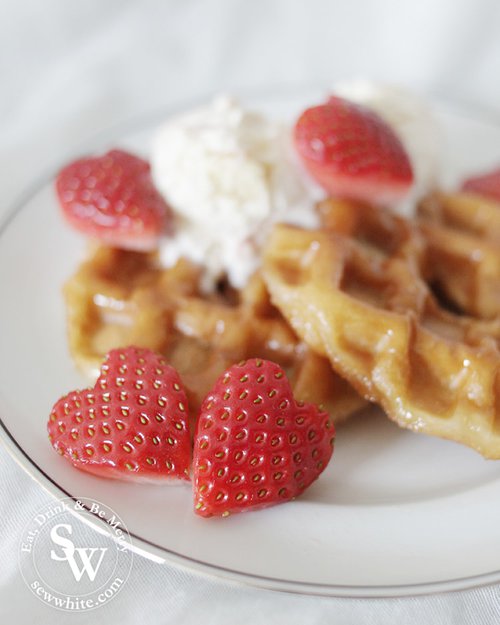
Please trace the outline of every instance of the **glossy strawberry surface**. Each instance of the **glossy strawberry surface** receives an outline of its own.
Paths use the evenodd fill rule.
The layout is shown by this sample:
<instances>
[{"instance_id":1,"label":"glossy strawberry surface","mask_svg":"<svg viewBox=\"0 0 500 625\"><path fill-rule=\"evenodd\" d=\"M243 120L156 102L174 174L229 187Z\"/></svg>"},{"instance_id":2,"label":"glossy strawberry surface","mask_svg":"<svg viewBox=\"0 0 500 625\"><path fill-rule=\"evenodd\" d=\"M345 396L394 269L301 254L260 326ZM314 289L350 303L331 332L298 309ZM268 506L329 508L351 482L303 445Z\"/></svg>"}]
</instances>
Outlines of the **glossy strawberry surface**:
<instances>
[{"instance_id":1,"label":"glossy strawberry surface","mask_svg":"<svg viewBox=\"0 0 500 625\"><path fill-rule=\"evenodd\" d=\"M413 181L412 169L409 158L400 140L384 120L373 111L334 95L326 103L306 109L295 123L294 136L296 149L305 167L314 179L332 196L364 201L377 204L392 204L406 196Z\"/></svg>"},{"instance_id":2,"label":"glossy strawberry surface","mask_svg":"<svg viewBox=\"0 0 500 625\"><path fill-rule=\"evenodd\" d=\"M254 359L232 366L219 379L203 403L198 423L193 455L194 511L201 516L226 516L233 513L265 507L292 499L304 491L325 469L333 453L334 428L327 414L314 405L298 403L293 397L290 385L281 367L270 361Z\"/></svg>"},{"instance_id":3,"label":"glossy strawberry surface","mask_svg":"<svg viewBox=\"0 0 500 625\"><path fill-rule=\"evenodd\" d=\"M186 395L177 372L165 362L163 358L150 350L130 347L111 351L106 358L94 388L74 391L61 398L53 407L48 422L49 439L56 450L78 468L101 476L121 479L150 481L172 478L189 479L191 448L188 424Z\"/></svg>"},{"instance_id":4,"label":"glossy strawberry surface","mask_svg":"<svg viewBox=\"0 0 500 625\"><path fill-rule=\"evenodd\" d=\"M149 164L144 160L123 150L112 150L102 156L78 159L61 170L56 181L56 190L63 213L69 223L76 229L86 235L100 240L107 244L128 249L143 250L150 250L156 247L159 237L170 222L170 211L165 202L153 184Z\"/></svg>"}]
</instances>

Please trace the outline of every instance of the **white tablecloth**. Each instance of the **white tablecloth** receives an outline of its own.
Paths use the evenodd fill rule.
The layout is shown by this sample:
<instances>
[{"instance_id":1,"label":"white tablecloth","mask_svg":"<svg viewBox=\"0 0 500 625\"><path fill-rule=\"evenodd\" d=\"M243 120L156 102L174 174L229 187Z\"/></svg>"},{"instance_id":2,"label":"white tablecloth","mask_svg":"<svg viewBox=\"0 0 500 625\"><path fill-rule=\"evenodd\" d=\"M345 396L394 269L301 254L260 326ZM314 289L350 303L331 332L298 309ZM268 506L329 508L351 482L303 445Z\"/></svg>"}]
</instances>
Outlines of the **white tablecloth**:
<instances>
[{"instance_id":1,"label":"white tablecloth","mask_svg":"<svg viewBox=\"0 0 500 625\"><path fill-rule=\"evenodd\" d=\"M486 109L500 111L500 4L495 0L421 0L412 3L393 0L306 1L296 0L105 0L23 0L1 0L0 11L0 216L36 175L61 162L79 142L121 120L206 93L288 84L330 84L337 80L359 76L394 82ZM120 596L96 612L68 614L47 607L31 594L20 576L17 563L19 530L50 497L0 448L0 623L47 623L199 623L223 625L231 623L338 623L347 624L498 623L500 619L500 586L417 598L366 600L309 597L272 592L218 581L136 557L130 578Z\"/></svg>"}]
</instances>

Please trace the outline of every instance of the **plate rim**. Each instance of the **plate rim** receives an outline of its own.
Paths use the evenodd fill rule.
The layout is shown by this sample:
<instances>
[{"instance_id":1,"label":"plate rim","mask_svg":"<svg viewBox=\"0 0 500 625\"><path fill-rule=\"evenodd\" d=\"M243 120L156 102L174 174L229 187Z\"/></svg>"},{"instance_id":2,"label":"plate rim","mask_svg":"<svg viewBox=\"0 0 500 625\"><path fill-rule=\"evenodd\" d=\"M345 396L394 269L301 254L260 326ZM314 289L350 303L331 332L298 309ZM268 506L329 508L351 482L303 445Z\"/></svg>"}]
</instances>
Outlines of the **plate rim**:
<instances>
[{"instance_id":1,"label":"plate rim","mask_svg":"<svg viewBox=\"0 0 500 625\"><path fill-rule=\"evenodd\" d=\"M226 582L295 594L344 598L363 598L361 599L411 597L471 589L494 584L500 582L500 570L470 576L432 582L393 585L345 585L287 580L242 572L231 568L205 562L170 550L129 531L130 536L134 542L132 548L134 552L150 560L182 568L192 572L222 579ZM37 483L49 494L55 498L68 497L74 501L81 500L82 496L76 497L62 487L41 468L24 450L8 429L0 414L0 440L15 462ZM115 538L105 519L97 518L95 522L99 524L111 537Z\"/></svg>"},{"instance_id":2,"label":"plate rim","mask_svg":"<svg viewBox=\"0 0 500 625\"><path fill-rule=\"evenodd\" d=\"M170 550L134 533L129 533L134 542L133 551L150 560L186 569L191 572L221 579L230 583L304 595L337 597L342 598L394 598L418 596L470 589L500 583L500 569L475 575L431 582L373 585L343 585L282 579L244 572L199 560ZM54 177L66 160L95 146L114 137L142 129L146 125L152 125L155 119L178 113L209 100L214 94L208 93L132 116L105 128L73 146L57 159L58 166L52 166L37 176L16 198L0 219L0 239L21 211ZM65 490L34 461L11 433L0 414L0 439L4 447L19 466L53 498L69 497L76 501L77 497ZM500 126L500 115L483 107L466 105L430 92L426 95L431 103L474 121ZM323 84L293 84L255 89L234 89L235 94L243 100L276 97L282 100L288 92L296 97L307 92L313 93L326 92L328 88ZM105 519L96 519L106 532L113 536Z\"/></svg>"}]
</instances>

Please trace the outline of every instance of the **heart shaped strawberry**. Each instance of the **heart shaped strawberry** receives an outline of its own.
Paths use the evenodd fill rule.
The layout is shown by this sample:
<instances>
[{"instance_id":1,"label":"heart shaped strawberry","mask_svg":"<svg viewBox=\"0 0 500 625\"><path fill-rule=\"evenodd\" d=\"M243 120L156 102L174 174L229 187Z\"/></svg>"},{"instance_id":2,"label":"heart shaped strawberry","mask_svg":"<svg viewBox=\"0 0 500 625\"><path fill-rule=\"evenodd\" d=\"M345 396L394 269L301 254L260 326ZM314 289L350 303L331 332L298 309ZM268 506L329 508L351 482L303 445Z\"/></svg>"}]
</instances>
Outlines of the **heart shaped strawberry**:
<instances>
[{"instance_id":1,"label":"heart shaped strawberry","mask_svg":"<svg viewBox=\"0 0 500 625\"><path fill-rule=\"evenodd\" d=\"M202 516L226 516L231 513L261 508L292 499L304 491L325 469L333 453L334 428L327 414L314 405L295 402L289 382L280 366L270 361L252 359L229 368L219 379L203 403L198 423L193 455L194 501L196 513Z\"/></svg>"},{"instance_id":2,"label":"heart shaped strawberry","mask_svg":"<svg viewBox=\"0 0 500 625\"><path fill-rule=\"evenodd\" d=\"M153 481L171 478L189 479L190 447L186 394L178 374L161 356L147 349L129 347L109 351L94 388L72 392L60 399L53 407L48 422L49 438L54 448L77 468L105 477L134 480Z\"/></svg>"},{"instance_id":3,"label":"heart shaped strawberry","mask_svg":"<svg viewBox=\"0 0 500 625\"><path fill-rule=\"evenodd\" d=\"M56 189L63 212L70 225L87 236L93 237L113 246L141 251L154 249L157 245L159 237L169 222L170 216L169 208L153 184L149 164L144 160L122 150L113 150L101 156L76 160L65 167L59 174L56 181Z\"/></svg>"},{"instance_id":4,"label":"heart shaped strawberry","mask_svg":"<svg viewBox=\"0 0 500 625\"><path fill-rule=\"evenodd\" d=\"M294 132L295 145L303 163L313 178L332 196L368 202L383 205L390 205L400 200L408 193L413 181L413 174L408 156L400 140L386 122L370 109L333 95L326 103L305 110L296 122Z\"/></svg>"}]
</instances>

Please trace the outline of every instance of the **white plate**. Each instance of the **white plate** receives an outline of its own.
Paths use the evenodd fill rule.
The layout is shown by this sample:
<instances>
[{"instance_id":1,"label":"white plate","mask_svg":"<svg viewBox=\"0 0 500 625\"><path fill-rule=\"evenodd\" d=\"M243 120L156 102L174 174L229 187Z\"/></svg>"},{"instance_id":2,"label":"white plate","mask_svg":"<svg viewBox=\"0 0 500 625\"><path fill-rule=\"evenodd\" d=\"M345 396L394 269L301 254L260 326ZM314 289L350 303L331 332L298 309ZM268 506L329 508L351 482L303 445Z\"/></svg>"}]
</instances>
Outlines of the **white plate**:
<instances>
[{"instance_id":1,"label":"white plate","mask_svg":"<svg viewBox=\"0 0 500 625\"><path fill-rule=\"evenodd\" d=\"M102 480L73 469L51 449L46 437L46 420L54 400L67 391L87 384L75 370L67 352L61 285L75 268L83 254L84 242L61 223L53 192L51 179L39 185L17 206L0 232L0 411L3 439L21 465L54 495L87 496L106 503L124 519L138 548L155 558L208 573L274 589L343 596L390 596L456 589L500 581L500 462L487 461L471 450L449 442L403 431L379 414L372 413L353 420L339 430L334 457L321 479L296 501L265 510L221 519L204 520L192 514L192 495L188 486L166 487L135 485ZM464 172L476 171L500 161L500 126L466 116L447 106L437 108L447 142L446 157L448 181ZM117 145L146 152L151 129L164 117L163 113L118 130L89 147L95 150ZM277 116L293 116L305 105L320 100L322 93L284 94L243 99Z\"/></svg>"}]
</instances>

